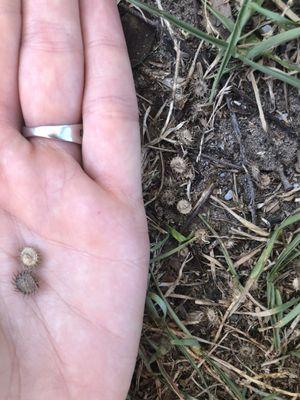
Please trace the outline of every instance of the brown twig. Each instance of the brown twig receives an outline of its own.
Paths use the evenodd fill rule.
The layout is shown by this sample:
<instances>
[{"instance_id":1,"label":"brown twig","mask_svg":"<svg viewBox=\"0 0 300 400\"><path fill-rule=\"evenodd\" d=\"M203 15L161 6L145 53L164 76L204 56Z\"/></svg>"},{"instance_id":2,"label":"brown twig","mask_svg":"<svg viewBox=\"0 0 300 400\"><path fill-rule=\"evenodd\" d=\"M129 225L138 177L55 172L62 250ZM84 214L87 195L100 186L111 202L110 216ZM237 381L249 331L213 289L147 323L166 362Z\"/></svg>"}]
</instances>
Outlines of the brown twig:
<instances>
[{"instance_id":1,"label":"brown twig","mask_svg":"<svg viewBox=\"0 0 300 400\"><path fill-rule=\"evenodd\" d=\"M215 186L215 184L213 183L209 185L209 187L205 190L203 191L201 196L194 208L193 212L191 214L187 219L185 225L184 223L183 229L186 230L190 225L197 215L199 214L200 210L204 205L210 197L212 193Z\"/></svg>"},{"instance_id":2,"label":"brown twig","mask_svg":"<svg viewBox=\"0 0 300 400\"><path fill-rule=\"evenodd\" d=\"M282 166L279 166L277 169L277 171L279 175L283 186L285 191L288 191L294 188L294 187L289 181L284 172L284 170Z\"/></svg>"},{"instance_id":3,"label":"brown twig","mask_svg":"<svg viewBox=\"0 0 300 400\"><path fill-rule=\"evenodd\" d=\"M250 174L247 168L247 162L246 158L245 151L242 141L242 137L237 117L235 113L231 107L231 100L229 96L226 96L226 101L230 114L232 126L235 134L236 139L239 144L240 150L240 157L241 163L245 172L245 178L246 192L249 198L248 207L251 214L252 223L256 224L257 217L256 215L255 194L255 190L253 182Z\"/></svg>"},{"instance_id":4,"label":"brown twig","mask_svg":"<svg viewBox=\"0 0 300 400\"><path fill-rule=\"evenodd\" d=\"M232 163L228 161L224 160L217 159L211 156L204 154L203 154L200 156L204 159L210 160L210 161L214 162L217 166L224 167L228 167L236 170L239 171L242 169L242 166L235 164Z\"/></svg>"}]
</instances>

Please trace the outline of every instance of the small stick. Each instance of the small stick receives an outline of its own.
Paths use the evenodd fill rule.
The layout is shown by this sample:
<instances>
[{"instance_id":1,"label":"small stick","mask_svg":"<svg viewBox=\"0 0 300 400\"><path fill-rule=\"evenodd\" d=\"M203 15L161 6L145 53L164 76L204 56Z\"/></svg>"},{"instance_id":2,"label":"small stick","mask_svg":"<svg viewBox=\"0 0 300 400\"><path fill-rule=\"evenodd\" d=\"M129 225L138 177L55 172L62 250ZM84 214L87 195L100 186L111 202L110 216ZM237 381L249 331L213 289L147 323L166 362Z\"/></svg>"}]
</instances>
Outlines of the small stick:
<instances>
[{"instance_id":1,"label":"small stick","mask_svg":"<svg viewBox=\"0 0 300 400\"><path fill-rule=\"evenodd\" d=\"M204 190L200 198L196 204L193 211L187 220L183 227L183 230L185 230L189 227L191 223L194 219L199 213L200 210L204 205L210 197L212 193L215 186L215 184L213 183L209 185L209 187L205 190Z\"/></svg>"},{"instance_id":2,"label":"small stick","mask_svg":"<svg viewBox=\"0 0 300 400\"><path fill-rule=\"evenodd\" d=\"M217 159L213 157L208 155L202 154L201 157L205 159L207 159L211 161L220 166L227 167L240 171L242 168L243 167L236 164L234 164L228 161L224 160Z\"/></svg>"},{"instance_id":3,"label":"small stick","mask_svg":"<svg viewBox=\"0 0 300 400\"><path fill-rule=\"evenodd\" d=\"M243 168L245 170L247 193L249 196L249 200L248 207L251 214L252 223L256 225L257 215L256 216L255 195L255 191L253 182L250 174L247 168L247 162L245 154L245 150L241 138L241 133L237 117L235 113L231 107L231 99L227 95L226 100L227 106L230 112L231 120L235 135L240 147L240 157Z\"/></svg>"},{"instance_id":4,"label":"small stick","mask_svg":"<svg viewBox=\"0 0 300 400\"><path fill-rule=\"evenodd\" d=\"M285 174L282 166L281 166L277 168L277 171L279 175L285 191L289 191L289 190L293 189L294 186L290 183Z\"/></svg>"}]
</instances>

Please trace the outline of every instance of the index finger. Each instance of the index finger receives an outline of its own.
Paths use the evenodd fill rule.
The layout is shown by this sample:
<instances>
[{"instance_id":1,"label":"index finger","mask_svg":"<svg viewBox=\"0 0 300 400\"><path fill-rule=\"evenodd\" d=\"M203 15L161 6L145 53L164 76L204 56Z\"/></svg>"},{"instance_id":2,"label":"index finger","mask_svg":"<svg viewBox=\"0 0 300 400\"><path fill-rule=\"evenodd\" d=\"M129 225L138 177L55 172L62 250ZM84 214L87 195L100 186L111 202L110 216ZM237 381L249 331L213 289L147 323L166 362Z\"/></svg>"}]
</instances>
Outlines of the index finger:
<instances>
[{"instance_id":1,"label":"index finger","mask_svg":"<svg viewBox=\"0 0 300 400\"><path fill-rule=\"evenodd\" d=\"M119 196L124 196L132 198L140 197L141 193L140 182L140 145L137 104L129 59L117 7L114 0L80 0L86 66L85 89L83 104L83 123L84 127L83 148L83 166L87 173L108 190Z\"/></svg>"}]
</instances>

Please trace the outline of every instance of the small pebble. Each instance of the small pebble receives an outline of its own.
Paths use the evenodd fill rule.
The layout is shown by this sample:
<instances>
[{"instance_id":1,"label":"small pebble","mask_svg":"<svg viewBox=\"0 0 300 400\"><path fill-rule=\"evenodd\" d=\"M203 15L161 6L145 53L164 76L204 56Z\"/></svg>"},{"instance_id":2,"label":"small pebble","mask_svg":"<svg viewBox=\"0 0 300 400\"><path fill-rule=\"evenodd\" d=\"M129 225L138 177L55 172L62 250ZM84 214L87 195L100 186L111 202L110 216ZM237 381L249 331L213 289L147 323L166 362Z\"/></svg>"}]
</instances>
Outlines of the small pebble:
<instances>
[{"instance_id":1,"label":"small pebble","mask_svg":"<svg viewBox=\"0 0 300 400\"><path fill-rule=\"evenodd\" d=\"M224 197L224 198L226 201L230 201L234 198L233 197L234 194L232 190L229 190Z\"/></svg>"},{"instance_id":2,"label":"small pebble","mask_svg":"<svg viewBox=\"0 0 300 400\"><path fill-rule=\"evenodd\" d=\"M260 31L262 35L267 35L271 33L272 29L271 25L267 24L260 28Z\"/></svg>"}]
</instances>

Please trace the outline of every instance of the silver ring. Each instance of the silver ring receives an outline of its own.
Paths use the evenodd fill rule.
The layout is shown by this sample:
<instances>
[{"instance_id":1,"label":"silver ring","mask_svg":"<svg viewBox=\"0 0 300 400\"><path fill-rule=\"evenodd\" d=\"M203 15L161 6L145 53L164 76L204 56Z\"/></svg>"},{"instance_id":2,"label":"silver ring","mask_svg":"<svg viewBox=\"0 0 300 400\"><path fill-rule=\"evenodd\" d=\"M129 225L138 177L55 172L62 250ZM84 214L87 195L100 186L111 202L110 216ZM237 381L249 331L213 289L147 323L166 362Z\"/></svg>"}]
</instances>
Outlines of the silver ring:
<instances>
[{"instance_id":1,"label":"silver ring","mask_svg":"<svg viewBox=\"0 0 300 400\"><path fill-rule=\"evenodd\" d=\"M80 124L76 124L72 125L54 125L31 127L23 127L22 132L23 136L27 138L34 137L39 137L51 139L56 139L73 143L82 144L83 130L83 126Z\"/></svg>"}]
</instances>

